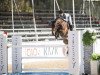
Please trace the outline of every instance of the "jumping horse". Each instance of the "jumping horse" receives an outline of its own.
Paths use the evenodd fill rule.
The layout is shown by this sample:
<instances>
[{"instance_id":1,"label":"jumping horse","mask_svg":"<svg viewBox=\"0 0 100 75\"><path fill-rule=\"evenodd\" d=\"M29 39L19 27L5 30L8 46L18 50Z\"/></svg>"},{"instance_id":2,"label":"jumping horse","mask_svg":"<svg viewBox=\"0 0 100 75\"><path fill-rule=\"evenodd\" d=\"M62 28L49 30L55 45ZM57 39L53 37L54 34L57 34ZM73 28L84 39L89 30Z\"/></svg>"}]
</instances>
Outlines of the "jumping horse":
<instances>
[{"instance_id":1,"label":"jumping horse","mask_svg":"<svg viewBox=\"0 0 100 75\"><path fill-rule=\"evenodd\" d=\"M69 23L67 22L63 19L59 17L57 18L53 21L52 21L51 25L52 29L52 35L54 35L56 39L60 36L62 37L64 43L67 44L68 44L68 38L67 40L68 35L68 31L70 28L69 27Z\"/></svg>"}]
</instances>

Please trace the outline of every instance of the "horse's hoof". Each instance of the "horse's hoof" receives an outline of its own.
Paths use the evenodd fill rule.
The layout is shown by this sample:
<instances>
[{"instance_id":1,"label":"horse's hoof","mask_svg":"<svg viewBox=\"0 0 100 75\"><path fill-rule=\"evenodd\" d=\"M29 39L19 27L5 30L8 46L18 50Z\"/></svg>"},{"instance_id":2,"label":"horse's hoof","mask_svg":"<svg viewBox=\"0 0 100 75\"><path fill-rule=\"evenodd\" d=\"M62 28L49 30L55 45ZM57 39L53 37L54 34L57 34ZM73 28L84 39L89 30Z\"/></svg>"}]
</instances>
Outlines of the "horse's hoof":
<instances>
[{"instance_id":1,"label":"horse's hoof","mask_svg":"<svg viewBox=\"0 0 100 75\"><path fill-rule=\"evenodd\" d=\"M68 44L68 40L66 39L63 40L64 44Z\"/></svg>"},{"instance_id":2,"label":"horse's hoof","mask_svg":"<svg viewBox=\"0 0 100 75\"><path fill-rule=\"evenodd\" d=\"M56 36L55 39L58 39Z\"/></svg>"},{"instance_id":3,"label":"horse's hoof","mask_svg":"<svg viewBox=\"0 0 100 75\"><path fill-rule=\"evenodd\" d=\"M52 35L54 35L54 33L52 31Z\"/></svg>"}]
</instances>

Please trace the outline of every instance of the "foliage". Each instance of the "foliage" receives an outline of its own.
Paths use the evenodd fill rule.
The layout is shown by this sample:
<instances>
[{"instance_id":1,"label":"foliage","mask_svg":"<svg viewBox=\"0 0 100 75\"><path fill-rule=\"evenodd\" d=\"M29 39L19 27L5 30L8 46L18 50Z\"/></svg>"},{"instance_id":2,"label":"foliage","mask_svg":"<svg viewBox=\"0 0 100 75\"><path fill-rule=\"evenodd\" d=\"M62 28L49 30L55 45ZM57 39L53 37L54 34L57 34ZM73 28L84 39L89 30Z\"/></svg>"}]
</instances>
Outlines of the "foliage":
<instances>
[{"instance_id":1,"label":"foliage","mask_svg":"<svg viewBox=\"0 0 100 75\"><path fill-rule=\"evenodd\" d=\"M40 10L53 10L54 8L54 2L53 4L54 0L34 0L34 5L36 6L34 6L37 11L37 9ZM32 10L32 0L12 0L15 1L18 7L18 10L15 9L15 4L14 7L14 11L27 12L33 11ZM65 10L72 10L73 9L72 2L74 0L57 0L60 8L64 9ZM99 16L100 10L100 1L94 1L93 4L94 2L94 6L91 6L91 13L92 15L98 17L96 18L100 19L100 14ZM11 11L11 0L0 0L0 11L7 11L5 12L10 11ZM83 10L83 0L75 0L75 10ZM85 9L84 7L85 13L87 13L88 15L89 11L88 13L89 9L88 11L89 7L89 5L88 0L85 5ZM57 11L58 9L57 8L57 4L56 7Z\"/></svg>"},{"instance_id":2,"label":"foliage","mask_svg":"<svg viewBox=\"0 0 100 75\"><path fill-rule=\"evenodd\" d=\"M32 11L30 1L32 0L13 0L13 4L14 9L15 13L16 11L19 12L17 11L21 12L25 12L29 11L29 13L31 9ZM11 2L12 0L0 0L0 11L6 11L4 12L11 11Z\"/></svg>"},{"instance_id":3,"label":"foliage","mask_svg":"<svg viewBox=\"0 0 100 75\"><path fill-rule=\"evenodd\" d=\"M31 5L30 4L30 0L14 0L14 11L17 12L28 12L32 11Z\"/></svg>"},{"instance_id":4,"label":"foliage","mask_svg":"<svg viewBox=\"0 0 100 75\"><path fill-rule=\"evenodd\" d=\"M93 53L91 56L91 59L94 60L100 60L100 54Z\"/></svg>"},{"instance_id":5,"label":"foliage","mask_svg":"<svg viewBox=\"0 0 100 75\"><path fill-rule=\"evenodd\" d=\"M0 11L10 11L11 9L11 4L10 0L0 0Z\"/></svg>"},{"instance_id":6,"label":"foliage","mask_svg":"<svg viewBox=\"0 0 100 75\"><path fill-rule=\"evenodd\" d=\"M54 8L54 0L34 0L34 5L35 9L42 10L53 10ZM30 7L32 10L32 0L12 0L15 1L18 8L18 10L16 10L15 6L15 2L14 5L14 11L23 11L21 12L25 11L30 11ZM65 10L72 10L72 0L57 0L60 8L64 9ZM0 0L0 11L11 11L11 0ZM82 0L75 0L75 5L77 10L78 9L79 10L81 5L79 5L81 1L82 3ZM58 11L57 7L56 5L56 8ZM28 9L29 7L29 10Z\"/></svg>"},{"instance_id":7,"label":"foliage","mask_svg":"<svg viewBox=\"0 0 100 75\"><path fill-rule=\"evenodd\" d=\"M83 36L82 40L84 45L88 46L94 43L96 39L96 34L93 30L93 32L90 32L88 29L83 35Z\"/></svg>"}]
</instances>

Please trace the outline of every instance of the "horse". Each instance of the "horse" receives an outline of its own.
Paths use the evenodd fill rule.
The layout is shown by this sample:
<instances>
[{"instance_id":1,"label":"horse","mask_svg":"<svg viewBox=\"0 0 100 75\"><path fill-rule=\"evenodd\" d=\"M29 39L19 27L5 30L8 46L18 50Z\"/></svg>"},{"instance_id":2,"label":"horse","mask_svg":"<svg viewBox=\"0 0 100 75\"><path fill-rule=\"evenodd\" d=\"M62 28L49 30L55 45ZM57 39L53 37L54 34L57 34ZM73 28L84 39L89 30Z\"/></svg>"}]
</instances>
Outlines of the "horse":
<instances>
[{"instance_id":1,"label":"horse","mask_svg":"<svg viewBox=\"0 0 100 75\"><path fill-rule=\"evenodd\" d=\"M60 36L62 37L64 43L67 44L68 44L68 38L67 40L68 35L69 25L70 24L63 19L59 17L57 18L53 21L52 21L51 25L52 23L52 35L54 35L56 39Z\"/></svg>"}]
</instances>

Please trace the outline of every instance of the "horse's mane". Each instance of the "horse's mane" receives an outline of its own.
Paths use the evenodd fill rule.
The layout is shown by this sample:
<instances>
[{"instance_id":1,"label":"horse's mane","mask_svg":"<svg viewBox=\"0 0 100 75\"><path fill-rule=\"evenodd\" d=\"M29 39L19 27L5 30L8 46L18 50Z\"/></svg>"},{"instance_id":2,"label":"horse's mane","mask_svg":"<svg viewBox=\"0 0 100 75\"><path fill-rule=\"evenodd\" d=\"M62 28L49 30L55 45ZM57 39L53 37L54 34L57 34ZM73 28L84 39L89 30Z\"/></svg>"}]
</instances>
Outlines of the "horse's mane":
<instances>
[{"instance_id":1,"label":"horse's mane","mask_svg":"<svg viewBox=\"0 0 100 75\"><path fill-rule=\"evenodd\" d=\"M55 20L55 22L59 19L60 19L66 22L63 18L59 17L58 16Z\"/></svg>"}]
</instances>

